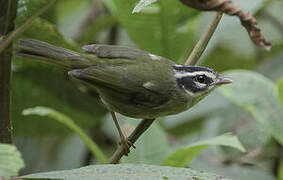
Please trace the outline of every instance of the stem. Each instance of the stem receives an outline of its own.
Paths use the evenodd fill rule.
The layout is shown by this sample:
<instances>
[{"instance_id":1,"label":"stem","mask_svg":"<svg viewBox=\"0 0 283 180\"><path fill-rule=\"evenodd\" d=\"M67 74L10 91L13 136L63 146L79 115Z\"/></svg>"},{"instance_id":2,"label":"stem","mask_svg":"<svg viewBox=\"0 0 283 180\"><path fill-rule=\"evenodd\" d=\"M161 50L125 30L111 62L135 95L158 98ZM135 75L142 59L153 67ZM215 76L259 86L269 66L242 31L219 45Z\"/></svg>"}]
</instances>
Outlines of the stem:
<instances>
[{"instance_id":1,"label":"stem","mask_svg":"<svg viewBox=\"0 0 283 180\"><path fill-rule=\"evenodd\" d=\"M154 121L156 119L143 119L138 125L127 139L132 143L134 144L137 140L150 126ZM110 159L109 163L111 164L115 164L119 163L119 162L123 155L125 155L127 152L125 148L127 147L123 146L119 146L115 152Z\"/></svg>"},{"instance_id":2,"label":"stem","mask_svg":"<svg viewBox=\"0 0 283 180\"><path fill-rule=\"evenodd\" d=\"M0 54L0 143L12 143L12 132L11 134L12 129L11 125L10 108L10 92L11 70L11 60L13 47L10 43ZM0 10L0 37L3 36L3 40L6 35L14 29L14 21L16 17L17 7L17 0L0 0L0 5L1 3ZM0 42L1 44L1 39Z\"/></svg>"},{"instance_id":3,"label":"stem","mask_svg":"<svg viewBox=\"0 0 283 180\"><path fill-rule=\"evenodd\" d=\"M206 48L208 44L208 43L215 31L222 17L223 13L218 11L214 18L206 32L205 32L195 46L188 58L185 64L186 65L195 65Z\"/></svg>"},{"instance_id":4,"label":"stem","mask_svg":"<svg viewBox=\"0 0 283 180\"><path fill-rule=\"evenodd\" d=\"M0 44L0 53L11 44L11 43L16 36L21 33L28 28L37 17L38 17L53 5L57 0L51 0L50 2L41 8L35 13L26 21L9 35L4 42Z\"/></svg>"}]
</instances>

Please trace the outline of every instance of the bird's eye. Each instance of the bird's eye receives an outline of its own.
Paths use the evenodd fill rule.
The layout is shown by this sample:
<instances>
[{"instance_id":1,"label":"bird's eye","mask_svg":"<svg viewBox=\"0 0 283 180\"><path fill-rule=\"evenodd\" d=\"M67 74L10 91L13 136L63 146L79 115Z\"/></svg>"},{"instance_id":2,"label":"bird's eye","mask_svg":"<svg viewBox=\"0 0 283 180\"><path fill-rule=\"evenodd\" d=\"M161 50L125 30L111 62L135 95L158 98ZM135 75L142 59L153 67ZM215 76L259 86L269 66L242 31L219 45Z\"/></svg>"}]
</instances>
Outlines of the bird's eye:
<instances>
[{"instance_id":1,"label":"bird's eye","mask_svg":"<svg viewBox=\"0 0 283 180\"><path fill-rule=\"evenodd\" d=\"M204 75L200 75L196 77L196 80L200 83L204 83L206 79Z\"/></svg>"}]
</instances>

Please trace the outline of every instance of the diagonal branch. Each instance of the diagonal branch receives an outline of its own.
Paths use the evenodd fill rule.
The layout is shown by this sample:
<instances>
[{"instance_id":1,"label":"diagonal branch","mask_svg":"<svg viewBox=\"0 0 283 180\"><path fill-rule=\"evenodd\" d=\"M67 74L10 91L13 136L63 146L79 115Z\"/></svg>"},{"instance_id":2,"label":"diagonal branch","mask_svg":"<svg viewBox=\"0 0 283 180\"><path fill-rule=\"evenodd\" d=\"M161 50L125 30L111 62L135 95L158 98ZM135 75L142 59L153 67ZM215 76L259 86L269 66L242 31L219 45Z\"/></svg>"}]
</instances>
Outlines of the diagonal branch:
<instances>
[{"instance_id":1,"label":"diagonal branch","mask_svg":"<svg viewBox=\"0 0 283 180\"><path fill-rule=\"evenodd\" d=\"M138 125L127 139L132 143L134 144L137 140L151 125L154 121L156 119L143 119ZM116 150L114 154L112 156L109 161L110 164L115 164L119 163L120 159L127 153L127 150L125 146L120 145Z\"/></svg>"}]
</instances>

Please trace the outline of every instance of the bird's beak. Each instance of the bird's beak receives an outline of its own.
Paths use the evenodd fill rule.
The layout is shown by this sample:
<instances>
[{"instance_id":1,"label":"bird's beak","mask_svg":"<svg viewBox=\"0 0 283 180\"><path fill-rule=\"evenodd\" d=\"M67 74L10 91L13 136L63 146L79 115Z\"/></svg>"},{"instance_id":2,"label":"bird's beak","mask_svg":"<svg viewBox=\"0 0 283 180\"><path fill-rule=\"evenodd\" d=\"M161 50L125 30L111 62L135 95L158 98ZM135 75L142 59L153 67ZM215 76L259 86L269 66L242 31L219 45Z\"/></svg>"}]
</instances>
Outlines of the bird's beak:
<instances>
[{"instance_id":1,"label":"bird's beak","mask_svg":"<svg viewBox=\"0 0 283 180\"><path fill-rule=\"evenodd\" d=\"M220 76L219 75L218 79L215 84L218 85L229 84L233 82L231 79Z\"/></svg>"}]
</instances>

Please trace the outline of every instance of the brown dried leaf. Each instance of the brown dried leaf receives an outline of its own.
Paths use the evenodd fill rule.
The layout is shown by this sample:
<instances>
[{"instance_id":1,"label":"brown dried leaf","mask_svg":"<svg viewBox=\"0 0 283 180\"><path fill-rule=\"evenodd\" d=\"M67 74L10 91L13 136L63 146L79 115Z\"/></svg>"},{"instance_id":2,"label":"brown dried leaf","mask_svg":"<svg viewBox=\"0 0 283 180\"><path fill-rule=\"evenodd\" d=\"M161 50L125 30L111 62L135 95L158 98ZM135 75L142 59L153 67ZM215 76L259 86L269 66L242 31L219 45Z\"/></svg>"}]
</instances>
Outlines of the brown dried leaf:
<instances>
[{"instance_id":1,"label":"brown dried leaf","mask_svg":"<svg viewBox=\"0 0 283 180\"><path fill-rule=\"evenodd\" d=\"M251 39L257 46L265 48L266 50L270 50L271 46L271 43L266 40L263 36L260 29L257 25L257 21L256 20L251 14L247 13L246 13L241 9L236 6L231 0L179 0L183 3L188 6L199 10L210 11L220 11L229 15L234 16L238 16L240 20L242 25L244 26L248 33Z\"/></svg>"}]
</instances>

